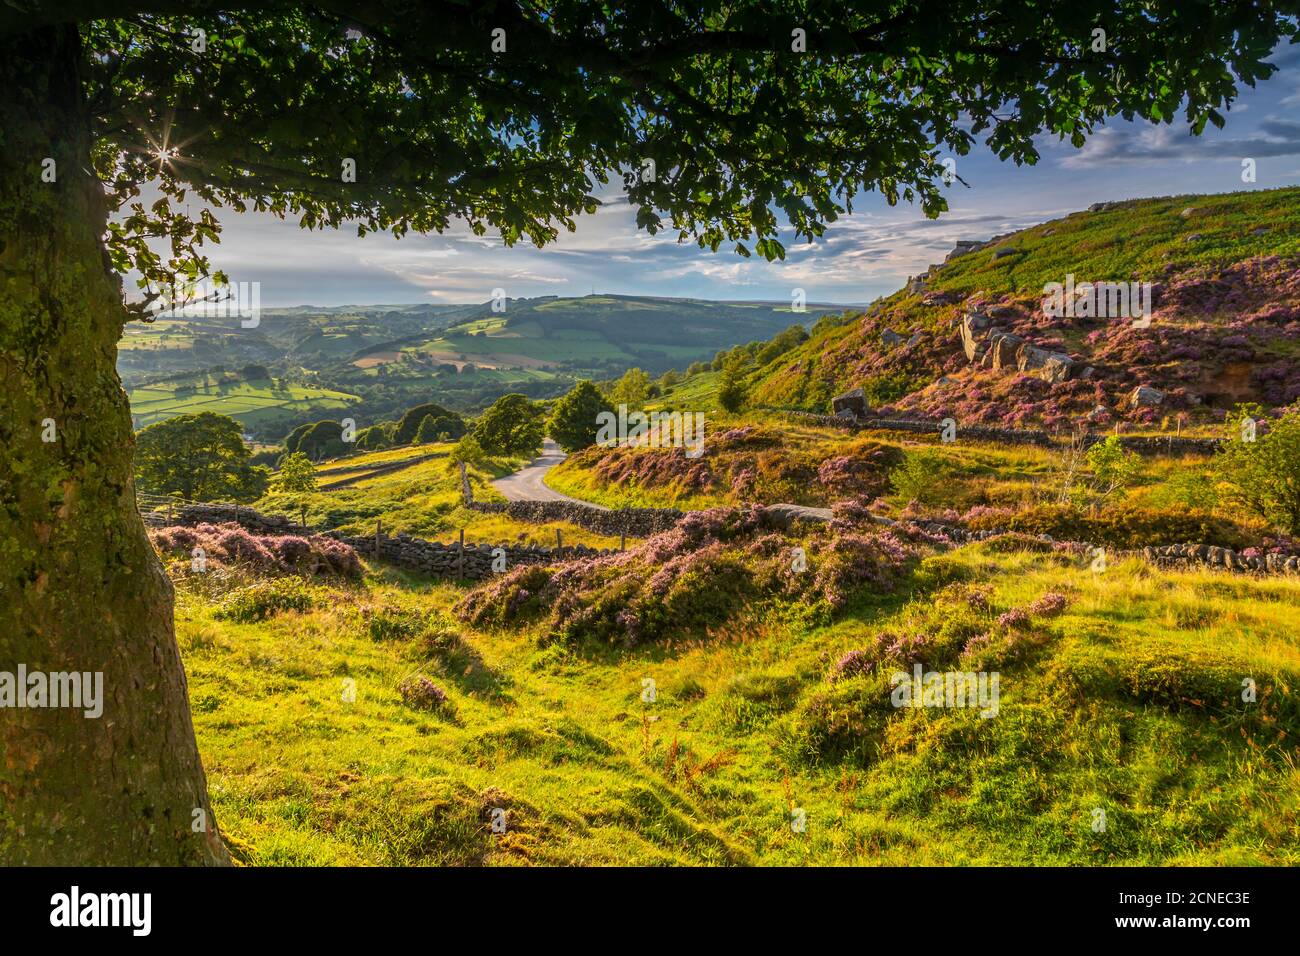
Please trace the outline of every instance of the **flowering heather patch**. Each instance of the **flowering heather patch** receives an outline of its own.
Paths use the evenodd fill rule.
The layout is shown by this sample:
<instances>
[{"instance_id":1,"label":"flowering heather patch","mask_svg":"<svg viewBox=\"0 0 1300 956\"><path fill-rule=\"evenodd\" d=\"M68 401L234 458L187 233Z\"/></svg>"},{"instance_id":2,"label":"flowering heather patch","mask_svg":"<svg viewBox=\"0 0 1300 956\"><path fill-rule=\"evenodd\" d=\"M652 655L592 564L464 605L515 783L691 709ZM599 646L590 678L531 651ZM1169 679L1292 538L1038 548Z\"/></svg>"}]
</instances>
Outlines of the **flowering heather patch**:
<instances>
[{"instance_id":1,"label":"flowering heather patch","mask_svg":"<svg viewBox=\"0 0 1300 956\"><path fill-rule=\"evenodd\" d=\"M624 553L568 561L549 567L523 566L473 590L456 607L457 616L474 626L495 627L545 623L544 641L577 642L588 640L631 647L647 642L704 633L749 616L760 616L777 605L797 605L822 618L841 610L860 594L892 591L909 571L919 551L886 531L837 533L823 526L812 530L809 537L795 537L774 527L761 507L713 509L689 514L677 526ZM807 569L796 571L791 556L796 545L805 549Z\"/></svg>"},{"instance_id":2,"label":"flowering heather patch","mask_svg":"<svg viewBox=\"0 0 1300 956\"><path fill-rule=\"evenodd\" d=\"M398 690L404 704L413 709L431 711L440 710L448 704L448 696L444 690L422 675L411 675L399 683Z\"/></svg>"},{"instance_id":3,"label":"flowering heather patch","mask_svg":"<svg viewBox=\"0 0 1300 956\"><path fill-rule=\"evenodd\" d=\"M880 496L890 491L889 472L899 464L902 456L899 449L872 442L861 442L850 448L847 453L827 459L817 469L817 482L839 497L850 496Z\"/></svg>"},{"instance_id":4,"label":"flowering heather patch","mask_svg":"<svg viewBox=\"0 0 1300 956\"><path fill-rule=\"evenodd\" d=\"M833 682L862 674L870 674L876 666L876 662L873 652L868 649L856 649L847 652L840 657L832 666L829 679Z\"/></svg>"},{"instance_id":5,"label":"flowering heather patch","mask_svg":"<svg viewBox=\"0 0 1300 956\"><path fill-rule=\"evenodd\" d=\"M865 590L877 593L893 591L900 579L902 571L917 552L888 531L874 534L848 534L833 537L814 574L814 591L833 611L843 609L855 595Z\"/></svg>"},{"instance_id":6,"label":"flowering heather patch","mask_svg":"<svg viewBox=\"0 0 1300 956\"><path fill-rule=\"evenodd\" d=\"M1027 609L1019 608L1014 608L1000 615L997 619L997 627L1007 630L1013 630L1021 628L1028 625L1030 621L1030 615Z\"/></svg>"},{"instance_id":7,"label":"flowering heather patch","mask_svg":"<svg viewBox=\"0 0 1300 956\"><path fill-rule=\"evenodd\" d=\"M724 494L737 503L753 499L802 501L827 489L817 483L819 460L810 454L791 451L777 430L750 425L708 436L703 457L687 458L685 449L629 447L584 449L570 457L571 467L588 470L600 483L672 491L679 495L702 494Z\"/></svg>"},{"instance_id":8,"label":"flowering heather patch","mask_svg":"<svg viewBox=\"0 0 1300 956\"><path fill-rule=\"evenodd\" d=\"M235 523L216 525L204 523L193 527L175 526L149 530L149 537L156 550L163 556L189 560L195 547L201 548L207 561L219 564L238 565L265 572L289 574L333 576L359 580L363 571L353 547L327 536L317 535L255 535Z\"/></svg>"},{"instance_id":9,"label":"flowering heather patch","mask_svg":"<svg viewBox=\"0 0 1300 956\"><path fill-rule=\"evenodd\" d=\"M1058 592L1048 592L1030 605L1026 609L1031 616L1038 617L1055 617L1064 611L1068 604L1066 596Z\"/></svg>"}]
</instances>

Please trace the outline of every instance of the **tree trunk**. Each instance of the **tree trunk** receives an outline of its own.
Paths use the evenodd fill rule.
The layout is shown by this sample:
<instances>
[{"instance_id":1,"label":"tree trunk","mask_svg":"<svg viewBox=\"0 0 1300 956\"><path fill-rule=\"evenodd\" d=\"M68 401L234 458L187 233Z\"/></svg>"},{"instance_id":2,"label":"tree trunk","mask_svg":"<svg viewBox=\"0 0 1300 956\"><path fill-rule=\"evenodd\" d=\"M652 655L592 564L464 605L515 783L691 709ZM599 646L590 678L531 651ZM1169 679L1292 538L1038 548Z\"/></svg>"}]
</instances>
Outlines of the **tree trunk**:
<instances>
[{"instance_id":1,"label":"tree trunk","mask_svg":"<svg viewBox=\"0 0 1300 956\"><path fill-rule=\"evenodd\" d=\"M0 41L0 458L0 673L69 672L102 673L102 716L87 717L84 708L0 706L0 864L164 865L229 863L209 802L190 715L186 683L173 630L173 591L148 541L136 509L132 477L132 430L127 401L115 370L116 346L126 319L119 279L112 274L102 243L108 211L101 186L91 172L89 123L81 77L81 48L74 28L48 28ZM54 160L54 183L41 180L46 157Z\"/></svg>"}]
</instances>

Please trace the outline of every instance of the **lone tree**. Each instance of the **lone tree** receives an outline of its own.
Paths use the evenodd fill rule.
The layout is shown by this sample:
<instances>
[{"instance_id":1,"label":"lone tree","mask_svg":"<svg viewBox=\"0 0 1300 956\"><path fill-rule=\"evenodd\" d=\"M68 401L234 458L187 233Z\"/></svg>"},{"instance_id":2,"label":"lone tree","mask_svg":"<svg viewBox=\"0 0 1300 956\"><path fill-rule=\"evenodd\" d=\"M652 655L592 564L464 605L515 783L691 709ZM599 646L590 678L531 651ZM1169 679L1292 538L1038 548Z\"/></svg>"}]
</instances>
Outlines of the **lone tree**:
<instances>
[{"instance_id":1,"label":"lone tree","mask_svg":"<svg viewBox=\"0 0 1300 956\"><path fill-rule=\"evenodd\" d=\"M146 427L136 435L136 480L145 491L162 494L177 494L190 500L247 502L255 500L265 492L269 476L266 469L250 465L251 452L242 439L240 423L226 416L205 412L178 416Z\"/></svg>"},{"instance_id":2,"label":"lone tree","mask_svg":"<svg viewBox=\"0 0 1300 956\"><path fill-rule=\"evenodd\" d=\"M601 412L614 412L613 407L594 384L587 380L581 380L564 396L554 404L547 426L548 433L565 452L574 452L593 445L598 437Z\"/></svg>"},{"instance_id":3,"label":"lone tree","mask_svg":"<svg viewBox=\"0 0 1300 956\"><path fill-rule=\"evenodd\" d=\"M359 233L441 230L460 218L475 232L543 244L599 205L592 192L619 174L643 229L671 228L709 248L780 258L779 215L799 238L815 238L864 191L919 202L928 215L943 211L943 158L965 155L980 137L1001 158L1033 163L1040 131L1081 143L1098 122L1115 113L1169 123L1180 109L1198 134L1238 93L1275 69L1263 61L1280 38L1295 36L1294 2L1067 0L765 3L758 0L530 0L235 3L231 0L3 0L0 5L0 431L6 459L0 489L0 666L104 672L105 715L93 721L68 708L0 711L0 863L216 863L227 859L206 795L172 623L172 594L133 505L131 418L115 369L116 344L127 322L148 318L148 308L124 305L122 277L135 269L156 297L162 287L209 274L201 244L219 237L215 209L258 210L296 219L307 229L355 223Z\"/></svg>"},{"instance_id":4,"label":"lone tree","mask_svg":"<svg viewBox=\"0 0 1300 956\"><path fill-rule=\"evenodd\" d=\"M541 449L545 428L545 418L541 408L520 393L511 393L501 397L479 417L472 434L481 448L489 455L516 456L533 456Z\"/></svg>"}]
</instances>

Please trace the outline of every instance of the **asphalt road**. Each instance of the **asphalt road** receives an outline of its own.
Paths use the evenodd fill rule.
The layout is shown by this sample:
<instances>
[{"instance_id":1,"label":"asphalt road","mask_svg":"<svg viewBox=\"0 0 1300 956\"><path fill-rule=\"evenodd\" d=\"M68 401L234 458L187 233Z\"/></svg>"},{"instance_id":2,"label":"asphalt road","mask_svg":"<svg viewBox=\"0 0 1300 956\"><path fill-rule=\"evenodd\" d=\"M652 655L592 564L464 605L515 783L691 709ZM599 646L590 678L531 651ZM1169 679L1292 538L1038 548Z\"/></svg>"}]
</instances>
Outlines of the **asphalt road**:
<instances>
[{"instance_id":1,"label":"asphalt road","mask_svg":"<svg viewBox=\"0 0 1300 956\"><path fill-rule=\"evenodd\" d=\"M544 483L544 477L549 470L565 459L566 455L551 438L546 438L543 442L542 453L521 470L493 481L493 486L510 501L571 501L599 510L609 510L602 506L570 497L552 489Z\"/></svg>"}]
</instances>

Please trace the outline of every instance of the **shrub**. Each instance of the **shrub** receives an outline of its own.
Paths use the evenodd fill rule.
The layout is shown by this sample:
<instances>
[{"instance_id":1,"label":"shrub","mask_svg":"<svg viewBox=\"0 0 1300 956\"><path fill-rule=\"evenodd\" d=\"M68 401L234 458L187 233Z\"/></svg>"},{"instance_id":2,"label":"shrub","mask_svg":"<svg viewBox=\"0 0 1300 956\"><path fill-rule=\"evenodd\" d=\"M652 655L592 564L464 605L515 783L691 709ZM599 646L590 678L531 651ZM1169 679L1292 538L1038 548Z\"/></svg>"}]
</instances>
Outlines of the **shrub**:
<instances>
[{"instance_id":1,"label":"shrub","mask_svg":"<svg viewBox=\"0 0 1300 956\"><path fill-rule=\"evenodd\" d=\"M446 708L449 702L446 692L426 677L419 675L405 677L398 685L398 691L404 704L413 709L429 711L437 711Z\"/></svg>"},{"instance_id":2,"label":"shrub","mask_svg":"<svg viewBox=\"0 0 1300 956\"><path fill-rule=\"evenodd\" d=\"M313 592L300 578L289 577L261 580L231 592L217 609L214 617L244 623L264 620L285 611L305 612L314 606Z\"/></svg>"},{"instance_id":3,"label":"shrub","mask_svg":"<svg viewBox=\"0 0 1300 956\"><path fill-rule=\"evenodd\" d=\"M698 634L739 619L742 614L759 615L780 605L801 616L827 617L844 608L865 591L891 591L910 567L917 549L886 531L838 533L822 527L806 551L816 556L805 571L795 571L790 558L792 545L804 542L773 530L762 507L691 512L672 529L627 552L565 562L550 568L523 566L471 592L455 608L459 618L476 626L506 626L545 621L544 642L593 641L631 646L664 638Z\"/></svg>"},{"instance_id":4,"label":"shrub","mask_svg":"<svg viewBox=\"0 0 1300 956\"><path fill-rule=\"evenodd\" d=\"M209 562L240 566L259 573L333 576L355 580L362 576L362 566L353 547L330 537L321 535L256 535L233 523L214 525L205 523L192 527L173 526L149 531L150 540L161 555L189 560L195 547L201 548Z\"/></svg>"},{"instance_id":5,"label":"shrub","mask_svg":"<svg viewBox=\"0 0 1300 956\"><path fill-rule=\"evenodd\" d=\"M1258 435L1254 442L1242 441L1239 429L1233 428L1215 461L1215 471L1229 498L1279 530L1292 535L1300 535L1300 409L1294 409L1272 424L1267 434Z\"/></svg>"},{"instance_id":6,"label":"shrub","mask_svg":"<svg viewBox=\"0 0 1300 956\"><path fill-rule=\"evenodd\" d=\"M890 480L895 493L905 502L916 501L922 504L935 504L943 492L939 481L944 471L944 465L941 459L933 453L913 451L905 453L902 464L890 472Z\"/></svg>"}]
</instances>

